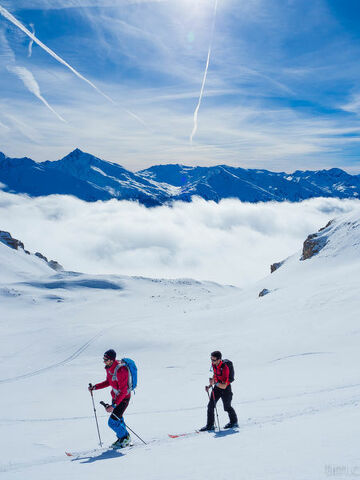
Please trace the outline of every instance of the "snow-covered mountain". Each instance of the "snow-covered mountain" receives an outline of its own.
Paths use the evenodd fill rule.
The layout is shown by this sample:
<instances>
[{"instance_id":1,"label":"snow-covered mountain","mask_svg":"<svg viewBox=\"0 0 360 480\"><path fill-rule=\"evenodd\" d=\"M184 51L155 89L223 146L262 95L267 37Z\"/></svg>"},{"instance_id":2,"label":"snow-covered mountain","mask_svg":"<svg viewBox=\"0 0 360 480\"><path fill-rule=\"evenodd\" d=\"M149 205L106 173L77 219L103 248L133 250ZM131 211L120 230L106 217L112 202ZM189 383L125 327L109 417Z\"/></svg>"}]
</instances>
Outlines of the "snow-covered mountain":
<instances>
[{"instance_id":1,"label":"snow-covered mountain","mask_svg":"<svg viewBox=\"0 0 360 480\"><path fill-rule=\"evenodd\" d=\"M0 470L8 479L41 478L80 480L100 477L133 477L138 480L248 478L256 480L279 480L327 479L331 476L353 477L358 474L359 457L356 439L360 434L358 418L360 398L359 366L360 215L354 213L336 219L306 240L303 251L297 252L266 278L242 290L189 280L159 280L111 275L95 276L66 272L55 273L37 258L0 244L0 303L0 399L1 451ZM139 368L139 386L124 417L128 425L148 442L146 447L134 436L135 447L121 452L89 451L97 446L97 433L87 384L104 379L102 355L107 348L115 348L121 355L135 359ZM209 353L218 348L235 364L234 403L239 419L240 430L199 434L170 440L168 433L190 432L205 423L207 398L204 388L209 376ZM106 425L107 417L98 402L109 399L109 391L101 390L94 393L102 439L107 446L113 441L113 435ZM69 461L63 450L85 451ZM218 408L221 426L228 420L220 402ZM261 289L267 289L269 294L259 297ZM309 240L318 247L309 251Z\"/></svg>"},{"instance_id":2,"label":"snow-covered mountain","mask_svg":"<svg viewBox=\"0 0 360 480\"><path fill-rule=\"evenodd\" d=\"M28 158L9 158L0 152L0 181L7 192L26 193L31 196L39 196L53 194L70 194L87 201L106 200L113 198L138 201L147 206L159 205L176 200L190 201L193 196L199 196L207 200L219 201L224 198L236 198L248 202L271 201L297 201L317 197L360 198L360 175L351 175L339 169L312 171L297 171L292 174L262 170L236 168L224 165L212 167L189 167L181 165L158 165L135 173L125 169L118 164L105 161L76 149L62 159L54 162L47 161L38 163Z\"/></svg>"}]
</instances>

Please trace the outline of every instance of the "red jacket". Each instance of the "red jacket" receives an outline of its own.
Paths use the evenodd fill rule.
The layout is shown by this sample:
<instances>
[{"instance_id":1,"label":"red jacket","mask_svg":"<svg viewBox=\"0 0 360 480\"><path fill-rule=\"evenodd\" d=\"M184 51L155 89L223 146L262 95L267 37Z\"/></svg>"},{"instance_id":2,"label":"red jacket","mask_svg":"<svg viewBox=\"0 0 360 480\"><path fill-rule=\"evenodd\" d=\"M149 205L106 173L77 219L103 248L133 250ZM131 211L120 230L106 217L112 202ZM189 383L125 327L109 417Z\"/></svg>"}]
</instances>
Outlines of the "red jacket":
<instances>
[{"instance_id":1,"label":"red jacket","mask_svg":"<svg viewBox=\"0 0 360 480\"><path fill-rule=\"evenodd\" d=\"M115 369L120 363L116 359L110 367L105 367L107 377L105 381L102 382L95 385L96 390L105 388L111 385L112 389L111 394L113 400L113 404L118 405L126 398L130 398L131 395L128 391L128 379L129 375L127 366L122 366L117 369L116 375L116 379L113 380L114 373Z\"/></svg>"},{"instance_id":2,"label":"red jacket","mask_svg":"<svg viewBox=\"0 0 360 480\"><path fill-rule=\"evenodd\" d=\"M226 364L221 361L217 367L213 365L214 377L215 382L218 383L224 383L228 385L230 384L229 377L229 368Z\"/></svg>"}]
</instances>

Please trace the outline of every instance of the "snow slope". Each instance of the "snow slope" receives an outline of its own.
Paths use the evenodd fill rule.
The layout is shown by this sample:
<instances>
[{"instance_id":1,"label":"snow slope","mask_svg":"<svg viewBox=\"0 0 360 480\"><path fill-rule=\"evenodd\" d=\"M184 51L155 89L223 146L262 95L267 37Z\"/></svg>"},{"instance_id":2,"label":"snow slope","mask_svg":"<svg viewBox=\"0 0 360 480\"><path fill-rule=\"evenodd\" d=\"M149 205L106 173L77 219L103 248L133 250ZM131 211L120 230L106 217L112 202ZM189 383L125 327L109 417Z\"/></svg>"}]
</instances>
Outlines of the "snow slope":
<instances>
[{"instance_id":1,"label":"snow slope","mask_svg":"<svg viewBox=\"0 0 360 480\"><path fill-rule=\"evenodd\" d=\"M360 474L360 463L357 441L360 431L358 416L360 398L359 353L360 215L353 214L338 219L328 227L326 246L315 256L303 262L299 251L271 275L244 290L188 280L165 281L119 276L91 276L68 272L54 274L51 270L38 272L35 263L26 269L19 254L0 245L0 260L7 273L1 275L1 289L16 289L17 297L0 293L1 325L0 399L1 451L0 471L6 479L93 479L98 478L175 479L319 479L340 474L349 477ZM125 415L128 425L150 443L145 447L135 438L133 450L82 455L72 460L64 456L64 450L84 450L96 448L97 436L87 384L103 379L102 353L112 346L122 355L134 358L139 366L139 387ZM174 440L167 437L167 433L190 432L205 423L207 397L204 388L209 375L209 352L218 348L235 363L234 404L239 417L240 431L198 434ZM106 424L106 416L97 403L101 434L106 445L114 439ZM95 392L96 401L109 400L109 391ZM259 299L258 292L266 287L271 293ZM219 403L221 425L228 421Z\"/></svg>"}]
</instances>

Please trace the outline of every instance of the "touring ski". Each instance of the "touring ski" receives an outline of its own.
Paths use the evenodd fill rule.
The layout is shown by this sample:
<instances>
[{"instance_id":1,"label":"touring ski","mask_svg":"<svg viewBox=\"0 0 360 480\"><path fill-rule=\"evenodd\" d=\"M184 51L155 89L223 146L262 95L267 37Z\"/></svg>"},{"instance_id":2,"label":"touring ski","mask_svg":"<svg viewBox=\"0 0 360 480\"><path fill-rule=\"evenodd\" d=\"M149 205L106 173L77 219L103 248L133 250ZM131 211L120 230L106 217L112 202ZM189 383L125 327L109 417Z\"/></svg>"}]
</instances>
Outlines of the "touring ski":
<instances>
[{"instance_id":1,"label":"touring ski","mask_svg":"<svg viewBox=\"0 0 360 480\"><path fill-rule=\"evenodd\" d=\"M105 447L88 450L82 451L75 451L71 452L69 451L65 451L66 456L71 457L77 457L101 453L115 451L125 451L130 448L134 446L134 443L132 443L122 448L114 448L110 446L109 447Z\"/></svg>"},{"instance_id":2,"label":"touring ski","mask_svg":"<svg viewBox=\"0 0 360 480\"><path fill-rule=\"evenodd\" d=\"M200 433L200 431L198 430L193 431L195 432L190 432L178 434L169 434L167 435L171 438L176 438L189 436Z\"/></svg>"}]
</instances>

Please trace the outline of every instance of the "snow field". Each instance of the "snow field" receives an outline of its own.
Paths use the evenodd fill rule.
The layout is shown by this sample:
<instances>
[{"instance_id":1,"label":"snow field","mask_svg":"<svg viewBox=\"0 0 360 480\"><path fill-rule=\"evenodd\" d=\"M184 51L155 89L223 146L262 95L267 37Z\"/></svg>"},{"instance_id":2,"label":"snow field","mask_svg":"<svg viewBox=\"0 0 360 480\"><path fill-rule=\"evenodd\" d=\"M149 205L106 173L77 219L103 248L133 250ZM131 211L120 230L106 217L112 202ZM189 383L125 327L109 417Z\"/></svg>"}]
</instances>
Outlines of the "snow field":
<instances>
[{"instance_id":1,"label":"snow field","mask_svg":"<svg viewBox=\"0 0 360 480\"><path fill-rule=\"evenodd\" d=\"M300 251L272 275L242 290L206 283L187 281L157 281L119 276L95 276L38 272L36 267L22 267L21 274L1 278L0 289L16 289L18 297L0 294L1 322L0 377L1 473L8 479L94 479L100 476L145 479L226 479L233 478L277 480L328 479L336 469L354 477L360 464L356 439L360 435L358 417L360 390L358 337L360 333L358 318L360 278L359 236L357 227L349 230L347 220L335 232L333 239L317 257L300 263ZM115 348L120 355L135 358L139 368L139 387L125 415L128 425L150 443L143 447L133 435L135 446L128 451L100 453L71 460L64 455L65 450L87 450L97 447L97 434L87 385L104 379L102 355L107 348ZM172 440L166 434L189 432L205 424L207 397L204 387L210 374L209 353L218 348L235 364L234 401L240 424L239 432L207 433ZM106 426L107 416L98 402L109 399L109 390L95 391L100 430L105 444L113 442L113 433ZM6 264L6 255L0 247L1 260L11 272L14 255ZM218 408L222 426L228 421L220 400ZM272 293L258 299L258 291L267 287ZM61 281L62 288L49 288L49 284ZM100 280L104 288L94 288Z\"/></svg>"}]
</instances>

